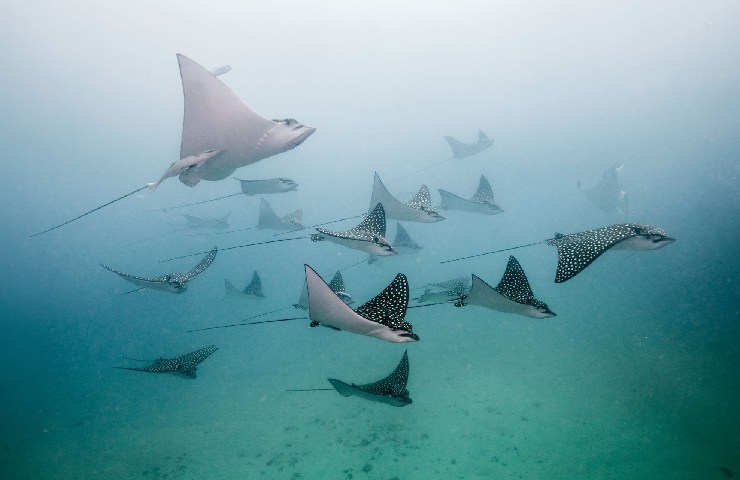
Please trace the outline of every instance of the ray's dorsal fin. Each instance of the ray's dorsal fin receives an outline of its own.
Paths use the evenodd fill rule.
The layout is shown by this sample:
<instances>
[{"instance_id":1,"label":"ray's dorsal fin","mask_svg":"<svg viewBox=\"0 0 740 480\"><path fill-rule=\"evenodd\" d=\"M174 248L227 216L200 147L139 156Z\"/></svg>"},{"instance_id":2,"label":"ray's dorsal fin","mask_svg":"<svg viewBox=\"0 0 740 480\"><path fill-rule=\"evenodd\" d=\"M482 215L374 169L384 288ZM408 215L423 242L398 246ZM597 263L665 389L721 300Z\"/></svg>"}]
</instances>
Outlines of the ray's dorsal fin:
<instances>
[{"instance_id":1,"label":"ray's dorsal fin","mask_svg":"<svg viewBox=\"0 0 740 480\"><path fill-rule=\"evenodd\" d=\"M367 319L385 325L393 329L401 329L411 332L411 325L404 321L409 298L409 288L407 279L404 274L399 273L391 283L378 295L363 305L357 308L354 312Z\"/></svg>"},{"instance_id":2,"label":"ray's dorsal fin","mask_svg":"<svg viewBox=\"0 0 740 480\"><path fill-rule=\"evenodd\" d=\"M488 140L488 136L481 130L479 128L479 142L487 141Z\"/></svg>"},{"instance_id":3,"label":"ray's dorsal fin","mask_svg":"<svg viewBox=\"0 0 740 480\"><path fill-rule=\"evenodd\" d=\"M262 290L262 285L260 277L255 269L252 278L249 284L245 288L242 293L249 295L253 295L259 297L264 297Z\"/></svg>"},{"instance_id":4,"label":"ray's dorsal fin","mask_svg":"<svg viewBox=\"0 0 740 480\"><path fill-rule=\"evenodd\" d=\"M505 272L499 283L494 289L504 296L518 303L528 304L535 298L523 269L517 260L514 256L510 256L507 265Z\"/></svg>"},{"instance_id":5,"label":"ray's dorsal fin","mask_svg":"<svg viewBox=\"0 0 740 480\"><path fill-rule=\"evenodd\" d=\"M406 387L408 381L409 369L409 365L407 351L405 351L401 360L393 372L385 378L373 383L362 385L352 385L359 389L374 395L386 396L387 395L397 397L408 397L409 393Z\"/></svg>"},{"instance_id":6,"label":"ray's dorsal fin","mask_svg":"<svg viewBox=\"0 0 740 480\"><path fill-rule=\"evenodd\" d=\"M484 175L481 175L478 188L476 192L470 200L476 203L495 204L493 192L490 184Z\"/></svg>"},{"instance_id":7,"label":"ray's dorsal fin","mask_svg":"<svg viewBox=\"0 0 740 480\"><path fill-rule=\"evenodd\" d=\"M383 237L385 237L386 231L386 222L384 206L379 202L375 207L363 220L360 224L349 231L350 232L364 232Z\"/></svg>"},{"instance_id":8,"label":"ray's dorsal fin","mask_svg":"<svg viewBox=\"0 0 740 480\"><path fill-rule=\"evenodd\" d=\"M343 278L340 271L337 271L332 279L328 284L332 291L336 293L345 292L345 287L344 283Z\"/></svg>"},{"instance_id":9,"label":"ray's dorsal fin","mask_svg":"<svg viewBox=\"0 0 740 480\"><path fill-rule=\"evenodd\" d=\"M407 206L419 210L428 211L432 211L431 203L431 199L428 187L423 183L418 192L407 202Z\"/></svg>"}]
</instances>

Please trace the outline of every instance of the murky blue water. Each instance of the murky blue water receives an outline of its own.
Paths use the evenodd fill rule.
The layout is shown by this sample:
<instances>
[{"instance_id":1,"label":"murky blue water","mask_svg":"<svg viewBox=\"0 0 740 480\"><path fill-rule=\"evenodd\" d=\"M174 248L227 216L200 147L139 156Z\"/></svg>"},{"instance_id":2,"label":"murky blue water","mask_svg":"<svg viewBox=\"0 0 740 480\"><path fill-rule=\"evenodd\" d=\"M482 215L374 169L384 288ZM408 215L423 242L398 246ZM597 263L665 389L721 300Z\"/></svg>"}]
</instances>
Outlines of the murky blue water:
<instances>
[{"instance_id":1,"label":"murky blue water","mask_svg":"<svg viewBox=\"0 0 740 480\"><path fill-rule=\"evenodd\" d=\"M317 478L356 479L475 478L726 478L740 473L738 258L740 119L737 36L740 10L734 1L705 3L592 5L586 2L337 5L293 2L257 6L232 3L170 5L25 2L8 6L0 23L2 172L0 322L0 476L10 479ZM362 260L364 253L306 239L233 250L223 248L274 239L272 232L253 230L209 237L185 228L184 214L216 218L230 212L233 229L256 225L260 197L239 196L181 209L163 209L239 192L239 183L231 179L187 187L170 178L155 193L142 192L41 237L31 235L157 179L179 154L183 96L175 56L180 51L208 68L229 63L235 68L222 78L244 101L268 118L294 118L318 130L303 146L236 171L237 178L289 177L299 183L298 191L267 198L280 216L301 208L307 225L366 212L376 170L392 193L405 202L425 182L438 204L437 187L470 197L484 173L505 213L489 217L450 211L443 223L404 225L422 251L344 270L346 290L361 303L381 291L399 271L407 275L415 297L427 283L474 273L495 286L505 269L507 252L444 265L441 261L626 221L659 225L678 241L654 252L608 252L567 284L554 284L557 251L545 244L514 251L534 290L559 316L544 321L450 304L409 310L407 318L422 341L404 346L309 326L305 320L187 333L283 308L261 320L294 317L306 262L328 280L335 271ZM406 347L409 352L411 405L400 409L326 391L285 392L289 389L330 387L327 377L363 384L382 378L394 369ZM184 295L145 291L122 295L133 287L97 264L148 277L192 268L199 256L162 263L158 261L212 248L222 249L212 266L192 281ZM122 358L174 357L213 344L221 348L199 366L196 380L112 369L139 364ZM575 184L596 185L605 169L622 161L630 215L606 214L589 204ZM474 142L479 127L496 143L475 157L451 161L444 135ZM266 295L262 300L224 299L224 278L242 288L257 269ZM347 230L360 220L348 220L332 227Z\"/></svg>"}]
</instances>

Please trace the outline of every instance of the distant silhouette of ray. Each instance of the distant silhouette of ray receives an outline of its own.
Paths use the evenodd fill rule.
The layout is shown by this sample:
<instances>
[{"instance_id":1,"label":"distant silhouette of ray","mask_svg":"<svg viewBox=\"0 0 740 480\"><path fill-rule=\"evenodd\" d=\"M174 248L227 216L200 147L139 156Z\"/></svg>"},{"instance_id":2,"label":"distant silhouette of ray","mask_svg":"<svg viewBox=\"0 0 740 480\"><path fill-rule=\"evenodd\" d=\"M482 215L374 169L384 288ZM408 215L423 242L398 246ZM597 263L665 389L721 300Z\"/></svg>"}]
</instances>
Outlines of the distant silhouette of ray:
<instances>
[{"instance_id":1,"label":"distant silhouette of ray","mask_svg":"<svg viewBox=\"0 0 740 480\"><path fill-rule=\"evenodd\" d=\"M461 142L450 136L446 136L444 137L451 149L453 154L452 158L464 158L472 156L489 148L493 144L493 140L489 139L486 134L479 129L478 131L479 135L478 141L470 144Z\"/></svg>"},{"instance_id":2,"label":"distant silhouette of ray","mask_svg":"<svg viewBox=\"0 0 740 480\"><path fill-rule=\"evenodd\" d=\"M442 198L441 208L449 210L456 210L491 215L502 213L503 211L495 202L491 187L485 176L481 175L478 188L474 195L469 199L465 199L442 189L437 189Z\"/></svg>"}]
</instances>

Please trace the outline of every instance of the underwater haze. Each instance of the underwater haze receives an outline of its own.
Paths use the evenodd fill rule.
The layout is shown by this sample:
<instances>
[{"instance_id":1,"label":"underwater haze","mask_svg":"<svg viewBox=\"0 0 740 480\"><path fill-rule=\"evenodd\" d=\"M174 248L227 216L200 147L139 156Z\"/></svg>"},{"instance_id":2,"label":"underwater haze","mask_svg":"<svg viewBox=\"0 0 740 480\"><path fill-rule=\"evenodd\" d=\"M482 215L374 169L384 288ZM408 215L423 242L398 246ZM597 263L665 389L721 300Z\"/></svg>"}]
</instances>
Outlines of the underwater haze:
<instances>
[{"instance_id":1,"label":"underwater haze","mask_svg":"<svg viewBox=\"0 0 740 480\"><path fill-rule=\"evenodd\" d=\"M740 476L740 33L739 1L441 1L122 2L10 0L0 17L0 147L2 152L0 318L0 476L4 479L543 479L721 479ZM315 228L274 236L275 231L255 229L262 196L241 195L237 180L202 181L192 188L170 177L152 193L146 189L43 235L30 237L156 180L179 158L183 119L183 91L176 56L180 52L207 69L230 64L234 69L218 77L244 102L268 119L293 118L317 131L296 148L235 170L238 179L290 178L298 184L297 191L263 196L280 217L301 208L306 226L354 216L326 228L349 231L367 211L376 171L392 194L405 203L425 183L436 207L440 188L470 199L484 174L503 212L494 216L443 209L444 222L402 224L422 251L367 262L363 252L307 238ZM558 314L542 320L468 305L458 309L449 304L409 309L406 318L421 341L403 346L328 328L309 328L309 319L188 332L218 325L307 316L291 306L298 301L308 263L327 281L340 268L355 308L382 291L400 271L408 277L412 299L423 293L427 284L473 274L496 286L511 254L519 260L535 295ZM546 243L449 263L441 262L628 221L662 227L676 242L654 251L609 251L567 283L554 283L558 252ZM401 408L331 391L286 391L331 388L328 378L359 384L375 382L391 373L407 349L411 404ZM183 295L135 287L99 264L144 277L191 270L214 245L220 250L213 264L190 281ZM111 368L145 366L134 359L174 358L212 345L220 348L197 367L197 378ZM601 210L580 191L597 186L605 171L619 164L629 209ZM472 144L481 129L494 145L470 157L452 159L445 135ZM242 290L257 270L265 298L224 297L225 278ZM189 229L183 214L211 220L230 213L228 229ZM397 221L388 219L388 238L392 240ZM235 249L230 246L294 239Z\"/></svg>"}]
</instances>

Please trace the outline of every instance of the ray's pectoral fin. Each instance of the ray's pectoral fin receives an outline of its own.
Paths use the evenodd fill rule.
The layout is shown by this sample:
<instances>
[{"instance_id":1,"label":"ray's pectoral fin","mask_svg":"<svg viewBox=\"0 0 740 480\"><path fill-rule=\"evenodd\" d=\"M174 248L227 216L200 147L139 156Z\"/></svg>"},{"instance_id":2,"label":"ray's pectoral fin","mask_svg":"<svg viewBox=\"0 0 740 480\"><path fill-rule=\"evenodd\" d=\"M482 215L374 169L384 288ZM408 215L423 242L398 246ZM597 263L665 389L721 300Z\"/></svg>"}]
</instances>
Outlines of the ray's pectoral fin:
<instances>
[{"instance_id":1,"label":"ray's pectoral fin","mask_svg":"<svg viewBox=\"0 0 740 480\"><path fill-rule=\"evenodd\" d=\"M224 150L207 150L201 153L191 156L199 159L195 162L186 166L179 174L179 178L180 182L192 188L202 180L209 163L214 159L219 157Z\"/></svg>"},{"instance_id":2,"label":"ray's pectoral fin","mask_svg":"<svg viewBox=\"0 0 740 480\"><path fill-rule=\"evenodd\" d=\"M356 386L348 384L340 380L330 378L328 380L336 390L340 394L345 397L352 396L356 390Z\"/></svg>"}]
</instances>

